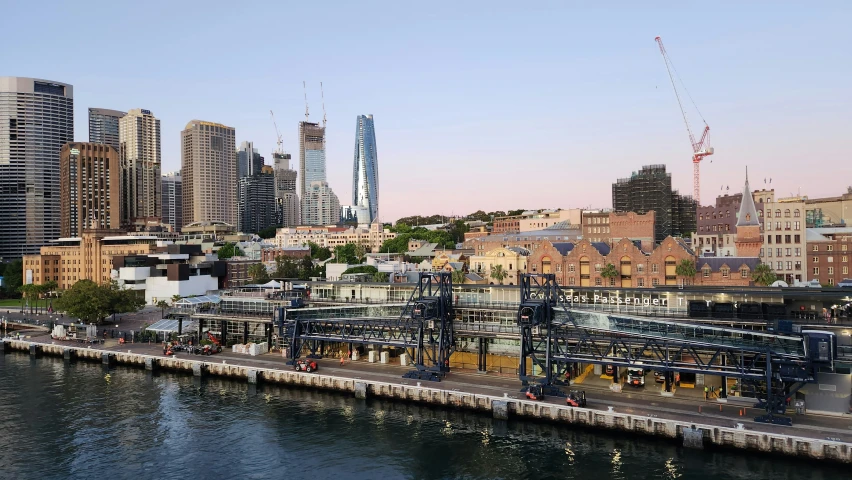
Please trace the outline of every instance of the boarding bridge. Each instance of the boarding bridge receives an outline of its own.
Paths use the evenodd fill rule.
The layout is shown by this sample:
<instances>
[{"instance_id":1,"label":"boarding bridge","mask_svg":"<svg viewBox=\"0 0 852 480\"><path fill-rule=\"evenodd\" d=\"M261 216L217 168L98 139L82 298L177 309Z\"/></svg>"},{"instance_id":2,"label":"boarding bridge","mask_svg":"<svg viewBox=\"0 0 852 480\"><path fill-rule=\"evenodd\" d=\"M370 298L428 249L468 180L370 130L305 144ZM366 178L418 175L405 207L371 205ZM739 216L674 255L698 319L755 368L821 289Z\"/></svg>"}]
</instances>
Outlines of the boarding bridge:
<instances>
[{"instance_id":1,"label":"boarding bridge","mask_svg":"<svg viewBox=\"0 0 852 480\"><path fill-rule=\"evenodd\" d=\"M453 324L453 303L451 274L447 272L424 272L419 275L418 284L407 302L398 304L341 306L289 310L281 307L276 312L274 322L279 330L279 336L288 340L291 364L304 353L310 358L320 358L325 343L342 343L352 345L379 345L405 349L412 359L415 369L403 377L426 380L439 381L449 372L449 359L455 348Z\"/></svg>"},{"instance_id":2,"label":"boarding bridge","mask_svg":"<svg viewBox=\"0 0 852 480\"><path fill-rule=\"evenodd\" d=\"M553 274L528 274L520 277L521 297L517 319L521 334L521 357L519 375L524 386L533 380L554 394L559 394L560 378L575 363L611 365L615 367L638 367L666 372L665 389L671 391L672 372L703 374L737 378L758 398L757 406L767 411L755 421L790 424L789 418L781 417L791 396L806 383L814 382L817 369L833 370L837 355L836 337L831 332L807 330L797 334L779 334L619 314L570 309L559 301L559 288ZM543 371L543 378L527 375L526 366L528 362Z\"/></svg>"}]
</instances>

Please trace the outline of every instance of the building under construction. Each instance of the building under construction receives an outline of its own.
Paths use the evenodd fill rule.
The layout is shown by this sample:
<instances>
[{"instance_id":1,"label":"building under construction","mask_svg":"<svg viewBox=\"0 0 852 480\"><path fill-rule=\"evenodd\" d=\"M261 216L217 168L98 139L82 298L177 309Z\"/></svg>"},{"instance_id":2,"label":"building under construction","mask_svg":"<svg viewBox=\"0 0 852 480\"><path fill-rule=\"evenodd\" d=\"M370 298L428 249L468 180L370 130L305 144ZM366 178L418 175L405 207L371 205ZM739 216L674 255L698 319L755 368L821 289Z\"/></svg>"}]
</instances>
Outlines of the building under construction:
<instances>
[{"instance_id":1,"label":"building under construction","mask_svg":"<svg viewBox=\"0 0 852 480\"><path fill-rule=\"evenodd\" d=\"M612 195L613 207L616 212L635 212L643 215L649 211L654 211L656 216L655 231L655 242L659 243L669 235L687 237L696 230L696 213L697 205L691 196L680 195L678 191L672 189L671 176L666 170L665 165L647 165L637 172L633 172L629 178L618 179L612 188Z\"/></svg>"}]
</instances>

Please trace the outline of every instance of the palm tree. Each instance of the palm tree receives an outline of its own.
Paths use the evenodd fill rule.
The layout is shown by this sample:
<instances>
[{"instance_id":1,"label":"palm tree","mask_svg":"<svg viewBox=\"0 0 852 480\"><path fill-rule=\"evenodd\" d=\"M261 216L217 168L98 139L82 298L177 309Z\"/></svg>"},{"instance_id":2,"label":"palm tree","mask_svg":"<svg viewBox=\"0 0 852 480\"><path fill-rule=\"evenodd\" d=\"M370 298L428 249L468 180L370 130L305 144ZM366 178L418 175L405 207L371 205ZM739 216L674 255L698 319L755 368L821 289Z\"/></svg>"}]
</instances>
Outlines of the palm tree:
<instances>
[{"instance_id":1,"label":"palm tree","mask_svg":"<svg viewBox=\"0 0 852 480\"><path fill-rule=\"evenodd\" d=\"M676 267L675 273L679 276L686 277L685 279L688 283L688 279L694 279L697 272L694 260L687 259L683 259Z\"/></svg>"},{"instance_id":2,"label":"palm tree","mask_svg":"<svg viewBox=\"0 0 852 480\"><path fill-rule=\"evenodd\" d=\"M498 281L498 283L502 285L503 280L508 277L508 273L503 268L503 266L498 264L491 267L490 277Z\"/></svg>"},{"instance_id":3,"label":"palm tree","mask_svg":"<svg viewBox=\"0 0 852 480\"><path fill-rule=\"evenodd\" d=\"M182 299L183 297L180 295L179 295L176 294L171 297L172 305L173 305L178 301Z\"/></svg>"},{"instance_id":4,"label":"palm tree","mask_svg":"<svg viewBox=\"0 0 852 480\"><path fill-rule=\"evenodd\" d=\"M607 263L600 273L601 277L611 280L618 276L618 271L612 263ZM608 283L612 284L612 280Z\"/></svg>"},{"instance_id":5,"label":"palm tree","mask_svg":"<svg viewBox=\"0 0 852 480\"><path fill-rule=\"evenodd\" d=\"M451 274L452 283L454 284L458 284L460 285L464 283L466 279L466 275L464 271L462 270L453 270Z\"/></svg>"},{"instance_id":6,"label":"palm tree","mask_svg":"<svg viewBox=\"0 0 852 480\"><path fill-rule=\"evenodd\" d=\"M169 305L167 301L163 300L159 300L156 305L157 307L161 308L161 316L164 317L165 315L164 313L165 309L169 307Z\"/></svg>"},{"instance_id":7,"label":"palm tree","mask_svg":"<svg viewBox=\"0 0 852 480\"><path fill-rule=\"evenodd\" d=\"M752 273L752 278L756 284L764 286L769 286L773 284L777 279L776 275L768 264L762 263L757 265Z\"/></svg>"}]
</instances>

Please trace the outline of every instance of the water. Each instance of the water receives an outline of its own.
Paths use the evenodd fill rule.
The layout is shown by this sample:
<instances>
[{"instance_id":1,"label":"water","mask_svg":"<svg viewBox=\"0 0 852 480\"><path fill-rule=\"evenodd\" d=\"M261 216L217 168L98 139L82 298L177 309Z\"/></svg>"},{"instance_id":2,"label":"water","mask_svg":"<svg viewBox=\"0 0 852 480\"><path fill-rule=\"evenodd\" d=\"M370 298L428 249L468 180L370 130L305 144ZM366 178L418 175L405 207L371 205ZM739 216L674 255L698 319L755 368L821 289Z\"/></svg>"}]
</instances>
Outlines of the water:
<instances>
[{"instance_id":1,"label":"water","mask_svg":"<svg viewBox=\"0 0 852 480\"><path fill-rule=\"evenodd\" d=\"M441 479L445 478L568 479L600 480L607 479L849 479L845 468L745 453L684 450L669 442L536 423L492 421L488 416L378 400L360 401L341 394L298 390L268 385L255 387L241 382L211 378L202 380L179 374L154 374L121 367L107 370L100 365L80 362L69 364L54 358L33 359L18 353L0 356L0 479L152 479L156 478L253 479Z\"/></svg>"}]
</instances>

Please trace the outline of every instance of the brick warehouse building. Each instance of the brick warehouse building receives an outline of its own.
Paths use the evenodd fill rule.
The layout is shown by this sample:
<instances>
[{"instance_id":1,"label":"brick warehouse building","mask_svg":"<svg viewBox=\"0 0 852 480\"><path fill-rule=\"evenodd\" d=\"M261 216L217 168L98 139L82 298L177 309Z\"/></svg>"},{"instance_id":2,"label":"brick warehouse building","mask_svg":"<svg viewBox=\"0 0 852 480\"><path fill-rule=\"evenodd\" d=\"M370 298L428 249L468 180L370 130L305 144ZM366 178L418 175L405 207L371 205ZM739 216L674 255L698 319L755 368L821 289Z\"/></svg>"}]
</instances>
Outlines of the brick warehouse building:
<instances>
[{"instance_id":1,"label":"brick warehouse building","mask_svg":"<svg viewBox=\"0 0 852 480\"><path fill-rule=\"evenodd\" d=\"M852 277L850 273L850 256L852 256L852 227L844 227L828 228L807 228L807 257L806 280L817 280L824 286L836 286L844 280Z\"/></svg>"},{"instance_id":2,"label":"brick warehouse building","mask_svg":"<svg viewBox=\"0 0 852 480\"><path fill-rule=\"evenodd\" d=\"M544 241L530 256L527 263L529 273L553 273L561 286L615 286L624 288L639 287L653 287L659 285L677 285L680 279L676 273L676 267L683 260L695 261L695 255L681 238L668 237L651 252L645 252L638 247L636 242L623 238L611 246L602 242L591 242L585 239L575 243ZM608 263L614 265L619 275L613 278L604 278L601 274Z\"/></svg>"}]
</instances>

